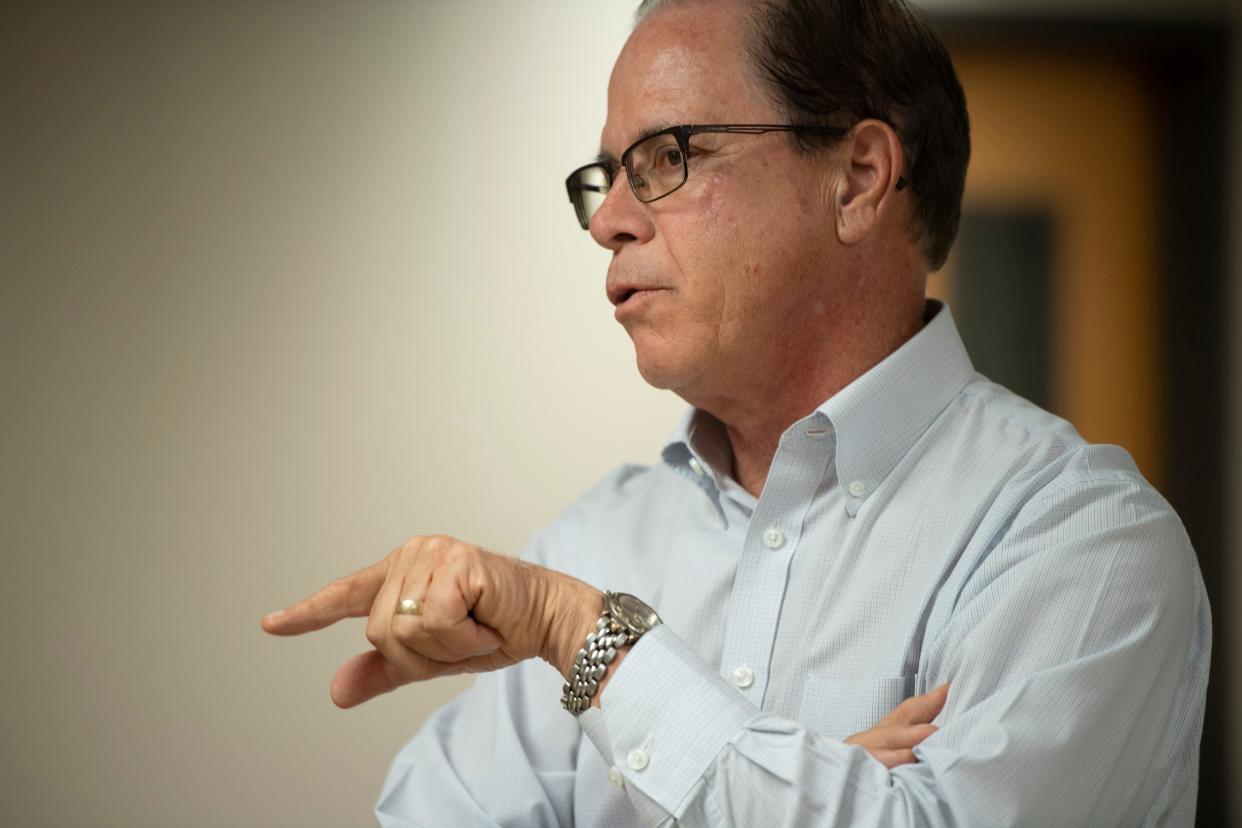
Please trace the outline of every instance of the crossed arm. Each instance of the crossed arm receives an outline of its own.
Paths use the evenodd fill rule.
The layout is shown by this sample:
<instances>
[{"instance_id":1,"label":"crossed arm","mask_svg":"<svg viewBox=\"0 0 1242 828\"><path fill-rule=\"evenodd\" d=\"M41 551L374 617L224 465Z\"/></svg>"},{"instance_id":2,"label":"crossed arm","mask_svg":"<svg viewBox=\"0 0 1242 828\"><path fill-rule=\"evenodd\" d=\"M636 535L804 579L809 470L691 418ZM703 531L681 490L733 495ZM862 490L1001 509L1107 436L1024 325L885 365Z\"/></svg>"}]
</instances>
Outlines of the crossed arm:
<instances>
[{"instance_id":1,"label":"crossed arm","mask_svg":"<svg viewBox=\"0 0 1242 828\"><path fill-rule=\"evenodd\" d=\"M1211 624L1200 577L1180 523L1155 495L1126 479L1104 476L1074 482L1025 506L1003 535L974 549L939 590L934 624L920 643L920 671L929 683L953 678L954 691L946 703L944 688L905 704L875 727L850 739L862 752L780 717L757 710L670 630L656 628L611 670L600 708L583 714L581 724L607 764L625 766L625 753L654 733L677 766L626 777L626 793L645 822L711 824L754 821L764 804L779 801L793 820L843 824L1191 824ZM414 538L384 559L263 620L265 630L283 636L313 631L346 617L365 617L372 649L347 661L333 680L332 697L346 708L407 683L448 674L491 670L540 657L563 675L602 606L598 590L555 570L493 554L450 538ZM422 616L395 614L404 597L423 601ZM551 688L546 726L562 720ZM944 704L940 731L926 726Z\"/></svg>"}]
</instances>

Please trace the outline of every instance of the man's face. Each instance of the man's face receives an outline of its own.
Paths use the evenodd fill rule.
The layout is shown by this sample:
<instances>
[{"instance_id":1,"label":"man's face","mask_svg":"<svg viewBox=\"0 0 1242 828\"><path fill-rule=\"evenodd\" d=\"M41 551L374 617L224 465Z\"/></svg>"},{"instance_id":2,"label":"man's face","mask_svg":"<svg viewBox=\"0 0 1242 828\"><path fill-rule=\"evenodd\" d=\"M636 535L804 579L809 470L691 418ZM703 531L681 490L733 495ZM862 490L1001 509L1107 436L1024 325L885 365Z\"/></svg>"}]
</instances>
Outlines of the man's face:
<instances>
[{"instance_id":1,"label":"man's face","mask_svg":"<svg viewBox=\"0 0 1242 828\"><path fill-rule=\"evenodd\" d=\"M833 316L830 267L839 250L833 231L831 152L808 157L795 151L787 134L768 133L760 135L704 134L690 136L689 178L681 189L649 205L638 202L622 174L591 221L591 236L613 252L607 283L609 298L617 305L616 316L633 340L640 372L653 386L672 389L698 406L731 396L757 375L773 381L791 368L790 356L814 329ZM680 124L774 124L786 121L751 76L740 35L749 23L733 4L694 4L657 11L636 28L617 61L610 81L607 121L602 133L601 148L615 159L645 131Z\"/></svg>"}]
</instances>

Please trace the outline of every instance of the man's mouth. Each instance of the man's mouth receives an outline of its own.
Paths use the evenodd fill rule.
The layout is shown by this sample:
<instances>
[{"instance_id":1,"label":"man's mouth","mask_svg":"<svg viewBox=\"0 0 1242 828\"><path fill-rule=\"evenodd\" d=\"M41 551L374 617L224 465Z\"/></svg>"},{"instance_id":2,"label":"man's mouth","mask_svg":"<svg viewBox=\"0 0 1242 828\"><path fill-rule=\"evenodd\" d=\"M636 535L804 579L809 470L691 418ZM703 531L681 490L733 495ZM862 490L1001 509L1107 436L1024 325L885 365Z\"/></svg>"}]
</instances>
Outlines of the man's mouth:
<instances>
[{"instance_id":1,"label":"man's mouth","mask_svg":"<svg viewBox=\"0 0 1242 828\"><path fill-rule=\"evenodd\" d=\"M663 289L657 287L627 286L622 286L618 288L608 290L608 297L611 303L618 308L632 299L636 296L657 292Z\"/></svg>"}]
</instances>

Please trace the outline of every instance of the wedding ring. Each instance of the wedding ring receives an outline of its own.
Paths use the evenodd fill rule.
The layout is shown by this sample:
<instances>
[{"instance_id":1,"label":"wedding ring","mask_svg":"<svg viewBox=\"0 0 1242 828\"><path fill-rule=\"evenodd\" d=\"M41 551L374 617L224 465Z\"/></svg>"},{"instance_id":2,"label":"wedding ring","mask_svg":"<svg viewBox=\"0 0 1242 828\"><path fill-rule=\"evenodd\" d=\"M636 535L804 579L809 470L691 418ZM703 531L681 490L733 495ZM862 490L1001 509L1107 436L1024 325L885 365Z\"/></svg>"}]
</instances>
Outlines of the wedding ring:
<instances>
[{"instance_id":1,"label":"wedding ring","mask_svg":"<svg viewBox=\"0 0 1242 828\"><path fill-rule=\"evenodd\" d=\"M410 598L400 599L394 614L401 615L422 615L422 602L418 600Z\"/></svg>"}]
</instances>

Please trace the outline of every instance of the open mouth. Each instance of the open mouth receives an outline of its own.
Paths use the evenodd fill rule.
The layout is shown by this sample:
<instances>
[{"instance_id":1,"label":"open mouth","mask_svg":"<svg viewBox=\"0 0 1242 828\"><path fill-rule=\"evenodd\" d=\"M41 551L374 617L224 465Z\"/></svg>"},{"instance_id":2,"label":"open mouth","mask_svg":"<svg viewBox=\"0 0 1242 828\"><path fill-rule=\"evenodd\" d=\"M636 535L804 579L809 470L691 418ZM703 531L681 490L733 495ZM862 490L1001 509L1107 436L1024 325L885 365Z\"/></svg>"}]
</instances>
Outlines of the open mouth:
<instances>
[{"instance_id":1,"label":"open mouth","mask_svg":"<svg viewBox=\"0 0 1242 828\"><path fill-rule=\"evenodd\" d=\"M665 289L657 287L639 287L625 287L614 293L610 292L610 298L617 309L619 310L628 304L632 304L637 305L645 297L660 292Z\"/></svg>"}]
</instances>

